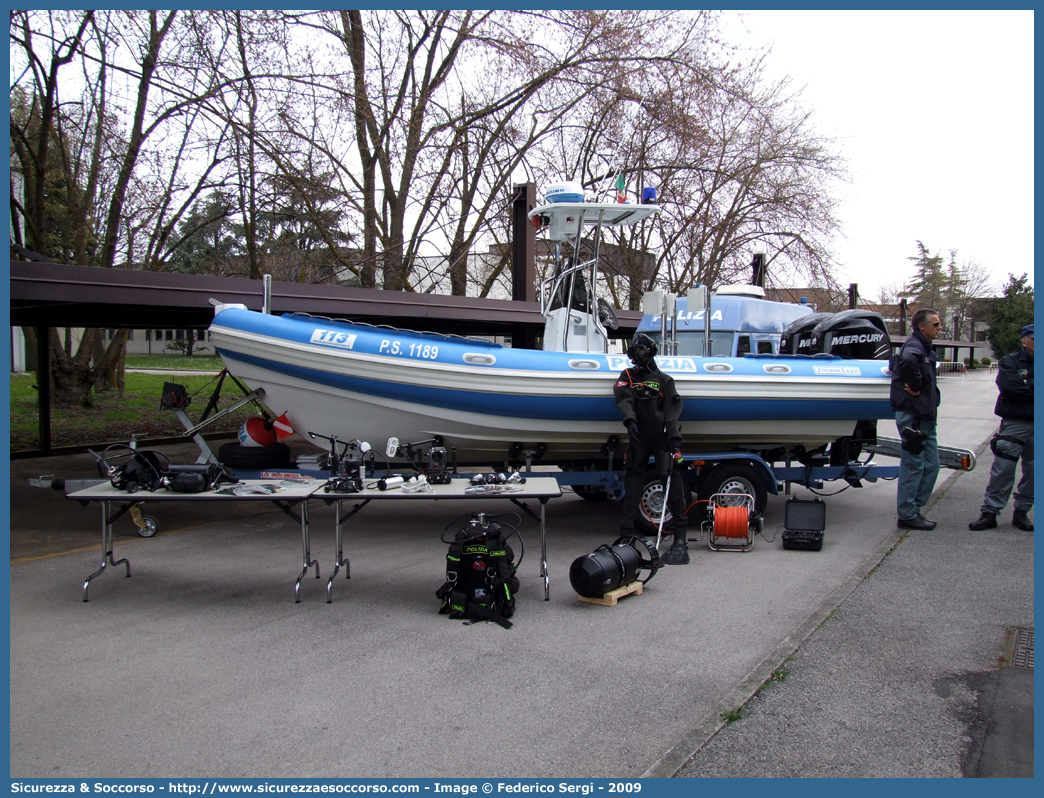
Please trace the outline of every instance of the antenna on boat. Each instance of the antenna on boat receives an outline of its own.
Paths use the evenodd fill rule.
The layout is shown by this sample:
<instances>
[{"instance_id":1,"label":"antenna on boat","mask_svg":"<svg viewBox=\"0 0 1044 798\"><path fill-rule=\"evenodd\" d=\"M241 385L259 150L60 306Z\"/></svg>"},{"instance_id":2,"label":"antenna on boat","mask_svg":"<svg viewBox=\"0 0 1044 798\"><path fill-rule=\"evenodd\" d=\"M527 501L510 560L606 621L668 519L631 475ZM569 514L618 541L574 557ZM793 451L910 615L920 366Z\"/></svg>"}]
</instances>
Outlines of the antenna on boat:
<instances>
[{"instance_id":1,"label":"antenna on boat","mask_svg":"<svg viewBox=\"0 0 1044 798\"><path fill-rule=\"evenodd\" d=\"M704 338L703 357L710 357L711 353L711 300L708 285L702 284L691 287L687 290L687 308L690 313L699 310L704 311Z\"/></svg>"},{"instance_id":2,"label":"antenna on boat","mask_svg":"<svg viewBox=\"0 0 1044 798\"><path fill-rule=\"evenodd\" d=\"M272 279L271 274L263 274L263 297L262 314L271 314L271 301Z\"/></svg>"},{"instance_id":3,"label":"antenna on boat","mask_svg":"<svg viewBox=\"0 0 1044 798\"><path fill-rule=\"evenodd\" d=\"M620 163L620 148L618 145L610 162L610 168L604 179L601 187L596 190L595 201L600 201L601 196L608 190L608 182L615 177L618 193L616 199L617 202L621 203L625 202L625 195L624 186L619 185L623 180L623 167ZM646 96L644 92L638 102L639 109L643 109ZM634 135L636 125L632 130L627 142L629 144Z\"/></svg>"},{"instance_id":4,"label":"antenna on boat","mask_svg":"<svg viewBox=\"0 0 1044 798\"><path fill-rule=\"evenodd\" d=\"M595 194L595 202L601 201L602 195L609 189L609 181L616 177L617 181L622 177L622 166L619 170L617 166L619 159L619 154L617 150L609 162L609 169L603 179L601 186L596 189Z\"/></svg>"}]
</instances>

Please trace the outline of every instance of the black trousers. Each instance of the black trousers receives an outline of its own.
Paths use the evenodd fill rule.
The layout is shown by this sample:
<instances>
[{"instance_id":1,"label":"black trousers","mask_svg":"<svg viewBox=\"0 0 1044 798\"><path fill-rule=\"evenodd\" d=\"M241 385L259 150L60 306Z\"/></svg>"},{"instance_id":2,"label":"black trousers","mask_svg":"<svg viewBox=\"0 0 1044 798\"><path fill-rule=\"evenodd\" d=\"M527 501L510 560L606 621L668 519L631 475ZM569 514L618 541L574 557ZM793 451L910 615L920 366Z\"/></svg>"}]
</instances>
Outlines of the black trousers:
<instances>
[{"instance_id":1,"label":"black trousers","mask_svg":"<svg viewBox=\"0 0 1044 798\"><path fill-rule=\"evenodd\" d=\"M668 450L668 441L665 435L645 437L642 441L629 443L626 454L625 495L623 501L623 513L620 525L620 535L635 534L635 521L639 512L642 492L645 486L647 473L650 469L649 458ZM687 519L682 482L683 476L678 469L673 469L667 499L672 518L664 524L665 530L674 529L683 529L687 527ZM653 522L658 524L659 519L655 518Z\"/></svg>"}]
</instances>

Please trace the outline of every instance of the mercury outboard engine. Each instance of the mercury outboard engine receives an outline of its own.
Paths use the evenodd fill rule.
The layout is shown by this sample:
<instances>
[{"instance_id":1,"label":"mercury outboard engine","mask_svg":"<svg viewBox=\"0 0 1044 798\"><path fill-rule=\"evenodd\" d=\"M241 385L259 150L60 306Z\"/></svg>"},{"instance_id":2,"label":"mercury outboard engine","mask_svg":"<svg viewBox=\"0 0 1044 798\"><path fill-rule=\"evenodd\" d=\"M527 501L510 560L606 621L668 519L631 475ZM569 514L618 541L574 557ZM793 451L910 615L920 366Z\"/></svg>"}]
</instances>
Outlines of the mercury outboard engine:
<instances>
[{"instance_id":1,"label":"mercury outboard engine","mask_svg":"<svg viewBox=\"0 0 1044 798\"><path fill-rule=\"evenodd\" d=\"M812 331L818 324L834 314L821 312L802 316L790 323L781 334L779 354L802 354L806 355L813 354L811 347Z\"/></svg>"},{"instance_id":2,"label":"mercury outboard engine","mask_svg":"<svg viewBox=\"0 0 1044 798\"><path fill-rule=\"evenodd\" d=\"M809 354L824 353L836 355L846 359L887 360L891 353L891 340L882 315L876 312L858 309L854 309L833 314L816 325L811 334L810 349Z\"/></svg>"}]
</instances>

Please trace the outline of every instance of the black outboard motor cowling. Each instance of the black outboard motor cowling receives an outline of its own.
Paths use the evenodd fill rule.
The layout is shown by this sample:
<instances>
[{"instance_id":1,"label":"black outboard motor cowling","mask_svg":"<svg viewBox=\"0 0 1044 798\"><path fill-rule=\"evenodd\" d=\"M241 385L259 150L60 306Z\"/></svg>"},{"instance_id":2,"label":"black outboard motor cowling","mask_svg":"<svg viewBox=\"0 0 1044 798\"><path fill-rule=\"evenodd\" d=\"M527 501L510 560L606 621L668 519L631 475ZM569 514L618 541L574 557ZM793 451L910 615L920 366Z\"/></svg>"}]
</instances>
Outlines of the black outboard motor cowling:
<instances>
[{"instance_id":1,"label":"black outboard motor cowling","mask_svg":"<svg viewBox=\"0 0 1044 798\"><path fill-rule=\"evenodd\" d=\"M779 350L779 354L802 354L806 355L813 354L811 347L812 332L817 325L834 314L821 312L804 315L790 323L782 333Z\"/></svg>"},{"instance_id":2,"label":"black outboard motor cowling","mask_svg":"<svg viewBox=\"0 0 1044 798\"><path fill-rule=\"evenodd\" d=\"M891 340L882 315L876 312L858 309L854 309L833 314L819 323L812 331L809 354L822 353L832 354L847 359L888 360L891 354Z\"/></svg>"}]
</instances>

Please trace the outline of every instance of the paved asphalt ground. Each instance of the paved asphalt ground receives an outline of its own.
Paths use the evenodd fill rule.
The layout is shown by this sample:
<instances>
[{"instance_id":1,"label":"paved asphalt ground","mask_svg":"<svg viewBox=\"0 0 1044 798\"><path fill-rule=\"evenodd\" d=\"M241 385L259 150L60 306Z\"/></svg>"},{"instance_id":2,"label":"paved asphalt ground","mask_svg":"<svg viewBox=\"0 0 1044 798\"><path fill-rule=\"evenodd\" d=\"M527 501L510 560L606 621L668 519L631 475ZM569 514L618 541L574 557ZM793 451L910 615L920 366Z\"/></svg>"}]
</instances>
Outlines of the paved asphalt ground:
<instances>
[{"instance_id":1,"label":"paved asphalt ground","mask_svg":"<svg viewBox=\"0 0 1044 798\"><path fill-rule=\"evenodd\" d=\"M996 530L971 532L966 524L977 516L992 459L988 448L979 468L940 487L928 512L940 524L935 531L906 534L883 561L794 654L783 661L767 686L743 709L743 717L722 729L678 774L687 777L763 776L768 777L1033 777L1033 669L1002 666L1008 629L1033 627L1033 534L1011 527L1009 509Z\"/></svg>"},{"instance_id":2,"label":"paved asphalt ground","mask_svg":"<svg viewBox=\"0 0 1044 798\"><path fill-rule=\"evenodd\" d=\"M1008 526L971 534L992 457L987 450L973 473L943 472L929 513L941 522L935 531L901 535L895 526L895 483L880 482L828 498L826 545L820 553L782 550L783 499L770 499L765 534L748 554L716 553L695 542L691 566L666 568L638 595L610 608L578 602L567 581L571 560L614 538L618 507L567 496L548 504L551 602L544 602L538 571L539 533L534 520L520 522L526 548L515 628L464 624L436 614L446 548L438 536L463 511L515 512L507 501L370 505L346 524L351 579L337 578L332 605L325 604L325 584L333 559L333 510L312 502L312 548L325 578L303 580L301 604L293 603L293 583L302 565L298 526L270 505L144 505L161 522L159 536L139 539L127 517L117 522L116 556L130 558L133 577L111 568L92 583L89 603L81 602L82 580L99 565L100 510L27 485L30 475L93 476L90 456L11 462L11 777L243 777L832 776L1028 775L1032 773L1032 670L999 666L1009 628L1033 628L1033 538ZM995 429L993 381L985 374L944 382L941 443L980 450ZM183 463L194 459L190 445L168 449ZM722 713L744 714L723 729ZM492 766L475 752L492 751Z\"/></svg>"}]
</instances>

